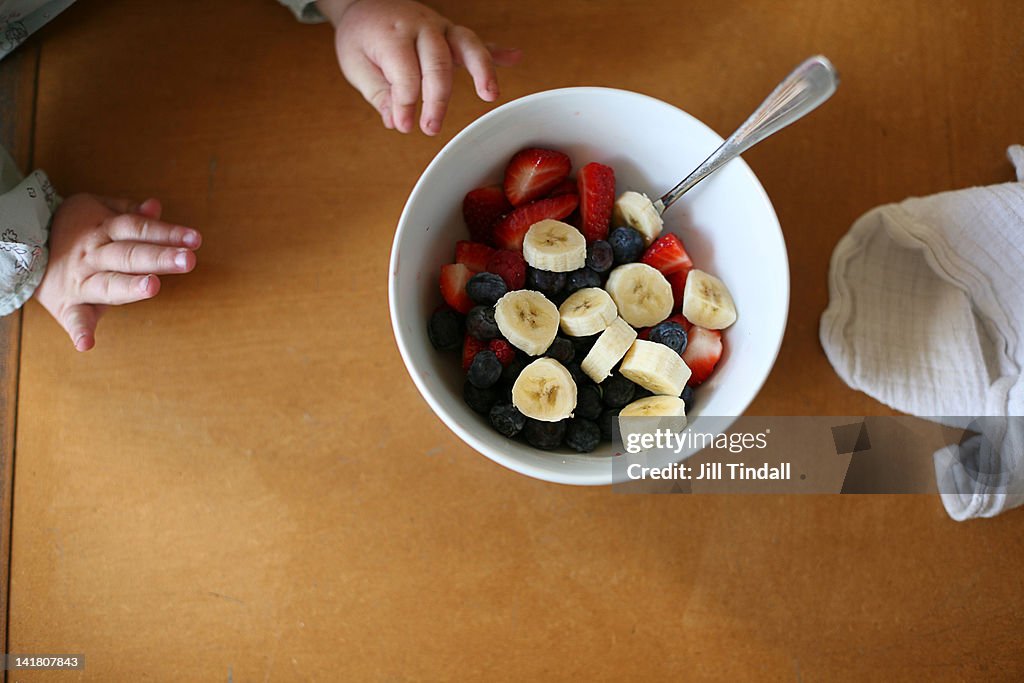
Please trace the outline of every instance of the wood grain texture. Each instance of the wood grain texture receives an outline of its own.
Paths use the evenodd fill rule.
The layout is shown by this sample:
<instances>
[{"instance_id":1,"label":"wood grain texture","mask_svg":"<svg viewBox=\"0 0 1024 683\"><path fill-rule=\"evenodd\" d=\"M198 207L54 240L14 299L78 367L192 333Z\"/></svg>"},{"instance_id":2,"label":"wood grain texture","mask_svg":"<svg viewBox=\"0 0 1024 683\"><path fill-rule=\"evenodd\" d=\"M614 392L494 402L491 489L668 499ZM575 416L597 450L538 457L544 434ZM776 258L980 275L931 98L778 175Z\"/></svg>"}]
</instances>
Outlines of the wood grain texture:
<instances>
[{"instance_id":1,"label":"wood grain texture","mask_svg":"<svg viewBox=\"0 0 1024 683\"><path fill-rule=\"evenodd\" d=\"M0 648L6 646L8 594L8 578L12 521L13 474L14 468L17 397L21 326L21 310L0 318L0 615ZM34 39L0 63L0 142L24 171L30 164L31 154L34 98L38 63L38 44Z\"/></svg>"},{"instance_id":2,"label":"wood grain texture","mask_svg":"<svg viewBox=\"0 0 1024 683\"><path fill-rule=\"evenodd\" d=\"M433 416L405 372L390 331L385 288L390 241L405 198L425 165L449 137L486 110L460 78L444 133L436 139L390 133L337 73L329 28L299 25L271 1L227 0L214 3L113 0L72 6L47 32L42 51L35 156L64 193L81 190L165 200L167 216L205 231L195 274L167 279L157 300L107 313L94 352L76 355L59 327L34 303L25 309L10 607L11 649L85 652L87 680L477 680L1020 680L1024 675L1024 513L957 525L932 496L632 496L539 483L506 471L468 449ZM503 99L558 86L595 84L639 90L680 106L723 133L733 129L792 66L816 51L830 56L844 83L830 104L746 155L777 208L790 250L794 299L779 363L751 410L763 414L885 414L888 409L842 385L816 340L831 249L857 216L882 202L1012 178L1004 147L1020 140L1024 7L1017 1L867 3L839 0L669 2L457 3L437 6L496 42L525 48L523 67L502 72Z\"/></svg>"}]
</instances>

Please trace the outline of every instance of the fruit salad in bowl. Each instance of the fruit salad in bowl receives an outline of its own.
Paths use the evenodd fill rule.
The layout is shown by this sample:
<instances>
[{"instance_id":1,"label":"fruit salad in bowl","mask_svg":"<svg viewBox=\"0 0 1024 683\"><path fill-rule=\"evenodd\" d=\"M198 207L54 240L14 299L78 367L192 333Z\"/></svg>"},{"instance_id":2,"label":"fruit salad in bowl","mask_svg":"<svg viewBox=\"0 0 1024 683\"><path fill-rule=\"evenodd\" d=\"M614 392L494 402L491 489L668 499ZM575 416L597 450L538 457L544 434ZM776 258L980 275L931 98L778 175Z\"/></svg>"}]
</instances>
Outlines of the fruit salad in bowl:
<instances>
[{"instance_id":1,"label":"fruit salad in bowl","mask_svg":"<svg viewBox=\"0 0 1024 683\"><path fill-rule=\"evenodd\" d=\"M647 196L669 187L722 141L710 130L675 107L638 94L599 88L573 88L530 96L500 107L465 129L442 150L421 177L404 210L393 247L389 293L395 337L411 375L429 405L456 434L487 457L524 474L562 483L609 484L615 479L611 462L622 446L612 442L612 428L618 416L736 416L746 408L768 375L782 339L788 305L788 260L774 211L752 172L738 159L690 194L662 218Z\"/></svg>"}]
</instances>

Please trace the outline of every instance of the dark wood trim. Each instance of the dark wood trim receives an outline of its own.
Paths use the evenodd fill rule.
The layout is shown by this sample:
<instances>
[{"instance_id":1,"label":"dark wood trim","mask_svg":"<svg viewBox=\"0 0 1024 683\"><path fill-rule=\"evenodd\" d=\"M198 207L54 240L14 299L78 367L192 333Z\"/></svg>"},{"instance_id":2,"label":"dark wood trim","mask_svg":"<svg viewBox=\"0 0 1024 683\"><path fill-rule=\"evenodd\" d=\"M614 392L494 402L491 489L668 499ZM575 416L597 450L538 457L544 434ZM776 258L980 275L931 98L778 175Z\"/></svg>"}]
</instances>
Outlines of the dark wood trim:
<instances>
[{"instance_id":1,"label":"dark wood trim","mask_svg":"<svg viewBox=\"0 0 1024 683\"><path fill-rule=\"evenodd\" d=\"M9 593L9 580L13 502L13 484L22 314L20 310L0 319L0 609L3 617L0 621L0 642L4 652L8 651ZM34 122L34 113L39 57L38 43L33 41L19 49L0 62L0 141L24 171L31 165Z\"/></svg>"}]
</instances>

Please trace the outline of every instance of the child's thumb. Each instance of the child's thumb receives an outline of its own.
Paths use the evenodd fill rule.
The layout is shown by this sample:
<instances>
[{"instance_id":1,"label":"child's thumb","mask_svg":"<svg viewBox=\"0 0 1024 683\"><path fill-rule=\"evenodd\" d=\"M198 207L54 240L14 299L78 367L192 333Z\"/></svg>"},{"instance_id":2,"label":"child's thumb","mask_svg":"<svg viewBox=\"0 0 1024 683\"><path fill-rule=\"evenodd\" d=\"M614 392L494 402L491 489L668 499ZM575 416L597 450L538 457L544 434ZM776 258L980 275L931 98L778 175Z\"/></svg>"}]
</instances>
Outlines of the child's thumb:
<instances>
[{"instance_id":1,"label":"child's thumb","mask_svg":"<svg viewBox=\"0 0 1024 683\"><path fill-rule=\"evenodd\" d=\"M89 351L95 344L95 331L99 316L99 311L95 305L89 304L77 304L67 308L62 317L61 323L78 351Z\"/></svg>"}]
</instances>

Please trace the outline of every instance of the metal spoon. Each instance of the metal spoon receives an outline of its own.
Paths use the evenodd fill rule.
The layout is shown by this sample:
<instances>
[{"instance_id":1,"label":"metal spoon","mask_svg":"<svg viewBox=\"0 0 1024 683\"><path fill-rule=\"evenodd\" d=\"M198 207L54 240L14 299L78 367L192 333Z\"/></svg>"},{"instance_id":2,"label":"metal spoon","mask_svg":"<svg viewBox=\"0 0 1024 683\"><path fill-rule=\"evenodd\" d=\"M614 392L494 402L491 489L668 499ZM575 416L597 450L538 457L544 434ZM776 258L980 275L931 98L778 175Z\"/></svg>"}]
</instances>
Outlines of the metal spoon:
<instances>
[{"instance_id":1,"label":"metal spoon","mask_svg":"<svg viewBox=\"0 0 1024 683\"><path fill-rule=\"evenodd\" d=\"M684 194L703 179L731 160L762 140L801 118L827 100L835 91L839 82L838 74L828 59L820 55L807 59L788 75L736 131L696 169L676 186L653 203L660 215Z\"/></svg>"}]
</instances>

